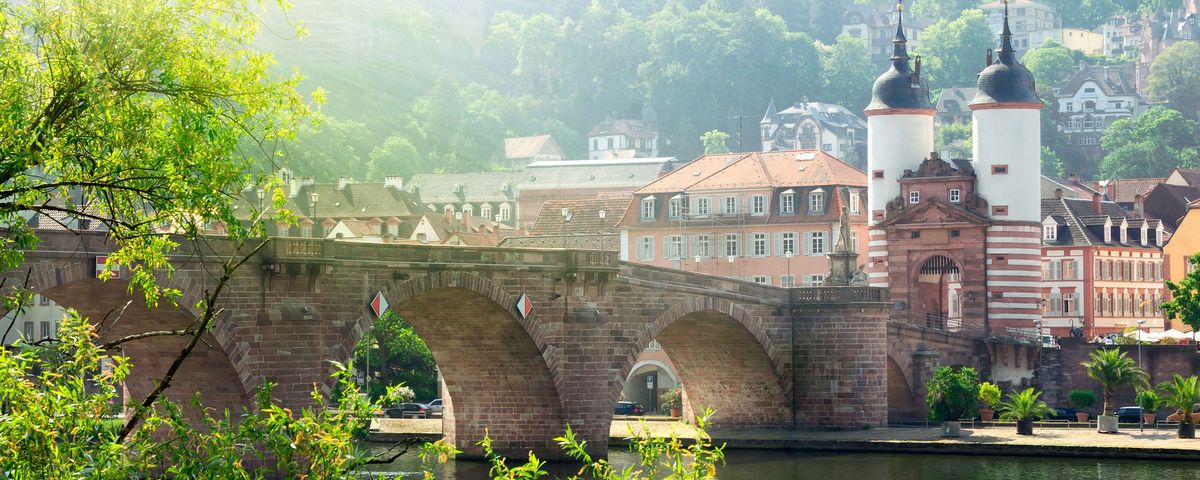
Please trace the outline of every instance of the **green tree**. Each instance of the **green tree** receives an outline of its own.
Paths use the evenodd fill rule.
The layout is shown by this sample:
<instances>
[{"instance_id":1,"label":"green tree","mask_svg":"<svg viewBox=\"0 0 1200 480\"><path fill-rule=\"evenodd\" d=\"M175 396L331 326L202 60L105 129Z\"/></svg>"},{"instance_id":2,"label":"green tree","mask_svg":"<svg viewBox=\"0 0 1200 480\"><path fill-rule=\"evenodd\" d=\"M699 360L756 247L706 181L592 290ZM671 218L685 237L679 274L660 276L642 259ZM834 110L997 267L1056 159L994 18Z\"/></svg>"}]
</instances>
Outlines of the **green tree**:
<instances>
[{"instance_id":1,"label":"green tree","mask_svg":"<svg viewBox=\"0 0 1200 480\"><path fill-rule=\"evenodd\" d=\"M1055 151L1046 146L1041 146L1041 171L1042 175L1054 178L1065 178L1065 168L1062 160Z\"/></svg>"},{"instance_id":2,"label":"green tree","mask_svg":"<svg viewBox=\"0 0 1200 480\"><path fill-rule=\"evenodd\" d=\"M701 137L701 142L704 146L704 154L720 154L729 152L727 145L729 135L722 131L714 129L704 133Z\"/></svg>"},{"instance_id":3,"label":"green tree","mask_svg":"<svg viewBox=\"0 0 1200 480\"><path fill-rule=\"evenodd\" d=\"M920 47L915 51L921 55L925 65L931 88L974 85L976 76L982 69L985 46L992 46L996 44L995 38L988 25L986 17L981 10L973 9L965 11L958 17L953 20L943 17L920 33Z\"/></svg>"},{"instance_id":4,"label":"green tree","mask_svg":"<svg viewBox=\"0 0 1200 480\"><path fill-rule=\"evenodd\" d=\"M974 0L922 0L914 3L911 10L913 15L923 19L943 19L956 18L965 10L977 8L981 2Z\"/></svg>"},{"instance_id":5,"label":"green tree","mask_svg":"<svg viewBox=\"0 0 1200 480\"><path fill-rule=\"evenodd\" d=\"M1181 112L1189 119L1198 120L1200 113L1200 45L1194 42L1177 42L1162 52L1151 65L1148 80L1149 92L1152 96L1165 100L1170 107Z\"/></svg>"},{"instance_id":6,"label":"green tree","mask_svg":"<svg viewBox=\"0 0 1200 480\"><path fill-rule=\"evenodd\" d=\"M1196 165L1197 147L1197 137L1200 133L1200 124L1183 116L1180 112L1164 107L1155 107L1136 117L1118 119L1106 128L1101 139L1101 146L1107 153L1100 165L1099 175L1105 179L1165 176L1175 167L1188 167Z\"/></svg>"},{"instance_id":7,"label":"green tree","mask_svg":"<svg viewBox=\"0 0 1200 480\"><path fill-rule=\"evenodd\" d=\"M1098 27L1119 11L1120 7L1112 0L1049 0L1050 4L1055 7L1057 13L1064 27L1081 28L1090 30Z\"/></svg>"},{"instance_id":8,"label":"green tree","mask_svg":"<svg viewBox=\"0 0 1200 480\"><path fill-rule=\"evenodd\" d=\"M425 158L420 155L411 141L401 135L394 135L387 138L384 143L374 148L369 154L368 177L374 180L378 180L389 175L399 175L407 178L416 173L426 172L432 170L425 164Z\"/></svg>"},{"instance_id":9,"label":"green tree","mask_svg":"<svg viewBox=\"0 0 1200 480\"><path fill-rule=\"evenodd\" d=\"M366 179L366 152L370 152L369 131L364 123L350 120L343 120L324 115L301 126L294 139L287 148L287 163L294 171L305 176L312 176L318 182L331 182L342 176L356 177L360 179Z\"/></svg>"},{"instance_id":10,"label":"green tree","mask_svg":"<svg viewBox=\"0 0 1200 480\"><path fill-rule=\"evenodd\" d=\"M977 409L979 386L978 374L974 369L967 367L956 369L949 367L940 367L926 384L927 394L926 402L929 409L929 418L933 421L954 421L965 418L973 417Z\"/></svg>"},{"instance_id":11,"label":"green tree","mask_svg":"<svg viewBox=\"0 0 1200 480\"><path fill-rule=\"evenodd\" d=\"M837 37L837 42L823 50L821 60L822 69L821 74L826 100L843 106L852 111L862 110L869 103L873 82L878 73L871 61L871 56L865 42L858 38L843 34Z\"/></svg>"},{"instance_id":12,"label":"green tree","mask_svg":"<svg viewBox=\"0 0 1200 480\"><path fill-rule=\"evenodd\" d=\"M1071 76L1076 70L1075 62L1067 48L1052 42L1047 42L1044 46L1028 50L1020 60L1033 74L1037 85L1044 85L1048 87L1059 87L1069 80Z\"/></svg>"},{"instance_id":13,"label":"green tree","mask_svg":"<svg viewBox=\"0 0 1200 480\"><path fill-rule=\"evenodd\" d=\"M946 123L937 127L935 131L935 147L938 151L943 153L946 158L970 158L972 154L972 139L973 131L970 123Z\"/></svg>"},{"instance_id":14,"label":"green tree","mask_svg":"<svg viewBox=\"0 0 1200 480\"><path fill-rule=\"evenodd\" d=\"M162 296L176 296L177 290L156 286L155 275L167 267L167 256L176 244L155 229L164 224L194 230L197 213L231 225L231 234L245 237L252 233L239 223L229 202L250 181L260 156L252 156L240 147L259 148L288 136L297 120L309 114L305 101L295 90L299 77L276 79L268 72L271 57L248 48L258 25L238 0L182 0L175 2L145 2L133 0L50 0L0 3L0 114L0 184L0 226L8 232L0 250L0 268L13 268L22 261L20 249L35 246L38 238L27 222L27 212L58 213L103 223L119 249L108 259L129 266L132 284L142 288L151 302Z\"/></svg>"},{"instance_id":15,"label":"green tree","mask_svg":"<svg viewBox=\"0 0 1200 480\"><path fill-rule=\"evenodd\" d=\"M1145 371L1138 367L1126 353L1115 348L1094 350L1090 354L1090 361L1081 363L1089 377L1100 383L1103 391L1102 397L1103 399L1102 414L1111 415L1115 411L1112 402L1112 398L1116 390L1128 386L1146 386L1149 378Z\"/></svg>"},{"instance_id":16,"label":"green tree","mask_svg":"<svg viewBox=\"0 0 1200 480\"><path fill-rule=\"evenodd\" d=\"M1200 268L1192 268L1190 272L1178 281L1167 281L1166 286L1170 293L1171 300L1163 303L1161 308L1169 318L1177 319L1189 326L1195 331L1200 331ZM1186 259L1193 266L1200 267L1200 253Z\"/></svg>"},{"instance_id":17,"label":"green tree","mask_svg":"<svg viewBox=\"0 0 1200 480\"><path fill-rule=\"evenodd\" d=\"M360 342L356 350L356 358L368 358L372 378L369 392L374 399L381 398L389 388L403 385L411 388L417 401L427 401L438 397L436 365L432 355L426 344L415 332L410 325L394 312L389 310L380 318L376 320L369 331Z\"/></svg>"}]
</instances>

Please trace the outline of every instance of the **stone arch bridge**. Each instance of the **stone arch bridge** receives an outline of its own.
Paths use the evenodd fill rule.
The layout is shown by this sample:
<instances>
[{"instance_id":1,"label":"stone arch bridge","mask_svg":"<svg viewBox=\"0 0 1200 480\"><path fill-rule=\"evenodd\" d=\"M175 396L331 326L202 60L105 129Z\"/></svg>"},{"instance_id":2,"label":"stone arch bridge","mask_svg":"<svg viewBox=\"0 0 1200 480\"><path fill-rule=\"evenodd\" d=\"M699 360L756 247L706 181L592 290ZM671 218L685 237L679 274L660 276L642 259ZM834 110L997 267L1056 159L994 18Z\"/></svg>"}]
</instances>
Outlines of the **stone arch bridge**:
<instances>
[{"instance_id":1,"label":"stone arch bridge","mask_svg":"<svg viewBox=\"0 0 1200 480\"><path fill-rule=\"evenodd\" d=\"M368 244L331 240L276 238L237 272L220 301L224 312L205 339L210 348L198 348L168 392L179 401L201 392L207 406L238 410L249 403L250 392L267 380L278 384L274 394L287 406L309 406L314 386L329 391L330 360L345 361L374 318L368 303L379 292L428 344L443 375L448 392L443 428L447 441L472 455L486 428L501 453L522 455L531 450L550 459L561 453L552 440L568 424L599 453L605 450L615 401L638 354L656 338L673 361L684 387L686 414L711 406L718 427L807 428L860 428L887 424L889 371L898 369L889 358L889 307L882 290L864 287L778 288L704 275L619 262L611 252ZM197 246L187 246L172 260L177 270L168 283L184 292L178 308L148 310L135 300L116 321L110 312L130 298L126 283L96 281L96 257L112 249L103 236L49 233L20 269L4 273L10 285L23 282L60 304L75 307L98 323L104 337L188 325L196 314L192 306L215 282L212 272L217 257L199 255ZM181 338L160 337L128 344L137 375L126 383L132 396L149 390L183 343ZM515 306L523 294L533 306L526 317ZM902 381L911 385L911 372L902 373Z\"/></svg>"}]
</instances>

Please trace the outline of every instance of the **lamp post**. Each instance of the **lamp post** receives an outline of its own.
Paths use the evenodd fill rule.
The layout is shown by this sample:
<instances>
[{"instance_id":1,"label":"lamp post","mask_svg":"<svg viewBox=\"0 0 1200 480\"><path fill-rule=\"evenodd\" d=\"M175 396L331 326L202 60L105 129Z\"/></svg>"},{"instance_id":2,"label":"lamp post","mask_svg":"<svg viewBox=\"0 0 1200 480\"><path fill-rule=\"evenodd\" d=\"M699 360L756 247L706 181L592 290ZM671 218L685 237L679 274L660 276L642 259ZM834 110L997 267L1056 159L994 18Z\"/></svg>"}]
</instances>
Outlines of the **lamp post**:
<instances>
[{"instance_id":1,"label":"lamp post","mask_svg":"<svg viewBox=\"0 0 1200 480\"><path fill-rule=\"evenodd\" d=\"M787 276L790 280L790 285L789 283L788 288L794 288L795 284L794 280L791 276L790 263L793 253L791 250L787 250L784 255L787 263Z\"/></svg>"},{"instance_id":2,"label":"lamp post","mask_svg":"<svg viewBox=\"0 0 1200 480\"><path fill-rule=\"evenodd\" d=\"M311 192L309 195L310 205L310 216L312 217L314 224L317 224L317 204L319 200L319 193L315 192ZM320 225L314 225L315 227Z\"/></svg>"},{"instance_id":3,"label":"lamp post","mask_svg":"<svg viewBox=\"0 0 1200 480\"><path fill-rule=\"evenodd\" d=\"M1135 335L1135 340L1137 341L1138 349L1138 366L1142 368L1142 348L1141 329L1146 322L1145 320L1138 320L1137 323L1138 326ZM1139 405L1139 431L1144 431L1145 416L1144 418L1145 412L1141 410Z\"/></svg>"}]
</instances>

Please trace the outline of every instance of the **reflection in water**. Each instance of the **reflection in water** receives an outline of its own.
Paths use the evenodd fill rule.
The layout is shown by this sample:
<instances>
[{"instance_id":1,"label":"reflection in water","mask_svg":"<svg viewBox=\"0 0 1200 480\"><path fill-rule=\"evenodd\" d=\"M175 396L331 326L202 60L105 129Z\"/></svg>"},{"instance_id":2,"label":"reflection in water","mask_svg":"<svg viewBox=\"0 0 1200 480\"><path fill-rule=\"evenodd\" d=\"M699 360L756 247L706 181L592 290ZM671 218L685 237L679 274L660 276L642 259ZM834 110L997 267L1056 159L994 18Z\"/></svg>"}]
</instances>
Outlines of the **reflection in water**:
<instances>
[{"instance_id":1,"label":"reflection in water","mask_svg":"<svg viewBox=\"0 0 1200 480\"><path fill-rule=\"evenodd\" d=\"M727 463L720 471L720 480L745 480L804 479L821 480L849 479L934 480L1049 480L1110 479L1133 480L1167 480L1200 479L1200 463L1188 462L1022 457L852 453L836 454L821 454L802 452L728 450ZM488 466L484 463L463 461L443 466L437 474L440 480L487 480ZM382 469L394 475L398 472L411 472L405 478L420 478L420 466L414 454ZM575 467L568 465L551 465L552 478L564 478L575 472ZM623 466L633 462L635 457L625 451L614 451L610 458L615 464Z\"/></svg>"}]
</instances>

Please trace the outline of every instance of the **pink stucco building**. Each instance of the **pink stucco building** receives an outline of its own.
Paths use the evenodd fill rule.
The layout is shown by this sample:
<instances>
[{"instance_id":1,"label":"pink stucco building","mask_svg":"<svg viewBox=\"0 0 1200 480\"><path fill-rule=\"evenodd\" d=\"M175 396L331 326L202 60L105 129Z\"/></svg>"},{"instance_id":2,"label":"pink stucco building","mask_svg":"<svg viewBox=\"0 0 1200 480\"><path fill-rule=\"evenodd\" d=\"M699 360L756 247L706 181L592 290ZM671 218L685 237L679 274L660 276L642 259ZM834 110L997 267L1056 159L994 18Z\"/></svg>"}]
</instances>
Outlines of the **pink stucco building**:
<instances>
[{"instance_id":1,"label":"pink stucco building","mask_svg":"<svg viewBox=\"0 0 1200 480\"><path fill-rule=\"evenodd\" d=\"M784 287L819 285L830 267L827 255L838 240L838 220L843 204L848 208L855 250L865 251L866 227L866 174L826 153L810 150L704 155L634 192L632 202L620 222L622 260L729 277Z\"/></svg>"}]
</instances>

